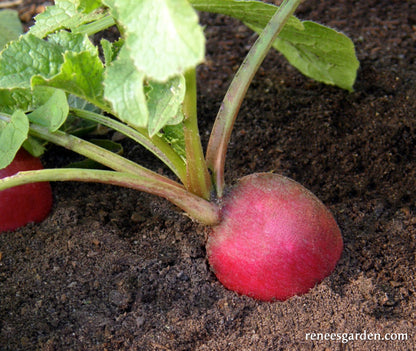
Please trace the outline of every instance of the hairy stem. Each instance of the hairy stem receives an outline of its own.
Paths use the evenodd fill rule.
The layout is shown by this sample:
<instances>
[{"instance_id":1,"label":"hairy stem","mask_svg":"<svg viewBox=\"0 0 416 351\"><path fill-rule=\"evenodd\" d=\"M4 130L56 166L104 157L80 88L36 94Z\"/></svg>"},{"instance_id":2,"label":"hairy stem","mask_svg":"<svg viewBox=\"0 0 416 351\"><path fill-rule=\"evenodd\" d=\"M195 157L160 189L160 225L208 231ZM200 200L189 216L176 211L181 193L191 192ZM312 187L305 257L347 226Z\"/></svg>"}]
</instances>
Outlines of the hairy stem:
<instances>
[{"instance_id":1,"label":"hairy stem","mask_svg":"<svg viewBox=\"0 0 416 351\"><path fill-rule=\"evenodd\" d=\"M73 32L75 33L86 34L90 36L106 29L116 24L113 17L109 15L107 15L93 22L81 25L74 30Z\"/></svg>"},{"instance_id":2,"label":"hairy stem","mask_svg":"<svg viewBox=\"0 0 416 351\"><path fill-rule=\"evenodd\" d=\"M139 130L134 129L125 124L108 117L92 112L80 109L71 109L72 113L77 116L103 125L119 132L137 142L150 151L172 170L182 183L186 183L186 166L184 160L174 151L170 145L157 135L151 138L150 137L145 129Z\"/></svg>"},{"instance_id":3,"label":"hairy stem","mask_svg":"<svg viewBox=\"0 0 416 351\"><path fill-rule=\"evenodd\" d=\"M254 76L276 38L288 20L302 0L284 0L263 31L250 50L232 81L223 101L215 121L208 145L206 158L208 166L212 170L215 185L218 197L222 197L224 186L224 169L226 153L234 123L243 100L250 84Z\"/></svg>"},{"instance_id":4,"label":"hairy stem","mask_svg":"<svg viewBox=\"0 0 416 351\"><path fill-rule=\"evenodd\" d=\"M167 182L163 180L151 177L129 174L131 173L103 170L94 170L70 168L66 169L48 169L20 172L12 176L0 179L0 191L16 186L34 182L57 181L71 181L96 182L120 186L150 193L165 198L186 212L189 216L206 225L213 225L219 223L219 209L216 205L205 200L200 197L190 193L178 184Z\"/></svg>"},{"instance_id":5,"label":"hairy stem","mask_svg":"<svg viewBox=\"0 0 416 351\"><path fill-rule=\"evenodd\" d=\"M196 104L197 98L196 75L195 69L192 69L185 73L186 87L186 92L183 104L183 110L185 117L183 124L184 124L184 131L186 154L186 164L187 180L185 184L187 189L193 193L205 199L209 199L212 185L209 173L205 160L198 128L197 119L197 108Z\"/></svg>"},{"instance_id":6,"label":"hairy stem","mask_svg":"<svg viewBox=\"0 0 416 351\"><path fill-rule=\"evenodd\" d=\"M180 184L170 179L141 166L134 162L92 143L72 135L67 134L61 131L51 132L46 128L35 125L31 125L29 131L31 135L66 148L77 153L119 172L123 172L160 181L169 184L181 186Z\"/></svg>"}]
</instances>

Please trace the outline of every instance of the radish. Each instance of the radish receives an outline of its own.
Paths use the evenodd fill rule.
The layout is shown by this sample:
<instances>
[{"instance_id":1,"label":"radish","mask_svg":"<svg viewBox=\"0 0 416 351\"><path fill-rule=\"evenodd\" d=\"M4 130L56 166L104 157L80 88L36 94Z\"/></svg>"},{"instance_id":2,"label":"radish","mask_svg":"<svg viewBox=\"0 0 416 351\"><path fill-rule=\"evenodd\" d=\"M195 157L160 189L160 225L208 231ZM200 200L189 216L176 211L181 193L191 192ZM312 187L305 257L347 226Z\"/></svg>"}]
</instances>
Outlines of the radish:
<instances>
[{"instance_id":1,"label":"radish","mask_svg":"<svg viewBox=\"0 0 416 351\"><path fill-rule=\"evenodd\" d=\"M317 283L331 273L340 257L343 247L343 243L340 231L333 217L323 203L309 191L298 183L288 178L276 174L260 173L244 177L225 199L220 223L213 227L207 246L208 259L217 277L225 287L242 294L266 301L277 300L284 300L291 296L305 293Z\"/></svg>"},{"instance_id":2,"label":"radish","mask_svg":"<svg viewBox=\"0 0 416 351\"><path fill-rule=\"evenodd\" d=\"M48 214L51 204L49 181L72 181L95 182L127 187L166 198L186 212L189 217L212 228L207 244L208 259L218 279L229 289L265 301L281 300L304 293L331 273L341 255L343 244L339 228L327 208L311 193L295 181L275 174L261 173L245 177L225 196L225 158L235 120L245 95L254 76L271 47L282 48L291 61L297 64L321 81L352 90L358 67L353 42L342 34L320 25L301 21L291 15L303 0L283 0L279 7L259 1L209 0L205 1L178 1L174 7L163 1L117 1L94 2L94 6L78 6L69 24L63 25L53 15L63 11L59 3L38 17L34 28L0 52L0 92L19 88L19 94L30 94L24 98L11 94L2 94L6 108L0 108L0 146L0 161L3 153L18 149L26 135L22 132L26 127L28 136L66 148L106 167L88 168L58 168L27 171L0 180L0 190L36 182L25 190L1 192L1 230L12 229L31 221L40 221ZM203 28L199 24L196 10L217 12L234 16L259 32L259 36L247 54L231 82L219 108L205 151L200 138L197 107L197 66L205 60ZM100 125L141 145L162 161L173 174L174 178L157 173L106 147L101 143L89 141L87 135L79 133L78 122L89 127ZM103 39L98 49L87 37L113 25L117 25L121 38L113 43ZM34 102L34 111L22 111L22 101ZM22 169L23 165L3 172L3 177ZM85 18L91 18L91 23L85 25ZM90 17L95 12L105 16ZM54 53L45 59L44 52Z\"/></svg>"},{"instance_id":3,"label":"radish","mask_svg":"<svg viewBox=\"0 0 416 351\"><path fill-rule=\"evenodd\" d=\"M39 222L45 219L50 212L52 204L52 193L50 184L46 182L41 183L34 183L22 185L12 188L0 191L0 231L14 230L31 222ZM43 169L41 162L38 158L34 157L23 149L20 149L11 164L4 169L0 169L0 179L13 175L21 171L36 170Z\"/></svg>"}]
</instances>

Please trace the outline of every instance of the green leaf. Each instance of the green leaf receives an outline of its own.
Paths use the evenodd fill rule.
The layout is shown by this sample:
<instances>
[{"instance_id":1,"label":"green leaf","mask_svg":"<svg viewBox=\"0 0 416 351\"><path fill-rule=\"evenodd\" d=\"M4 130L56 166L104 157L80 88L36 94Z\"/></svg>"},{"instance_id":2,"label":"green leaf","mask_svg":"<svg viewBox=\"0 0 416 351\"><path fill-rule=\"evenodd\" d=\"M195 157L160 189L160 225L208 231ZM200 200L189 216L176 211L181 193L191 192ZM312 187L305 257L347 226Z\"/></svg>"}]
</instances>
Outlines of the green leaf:
<instances>
[{"instance_id":1,"label":"green leaf","mask_svg":"<svg viewBox=\"0 0 416 351\"><path fill-rule=\"evenodd\" d=\"M304 21L304 31L286 31L284 36L279 36L272 46L282 53L292 65L305 75L316 80L323 83L340 87L347 90L352 91L359 66L359 62L356 57L354 45L350 39L343 34L329 28L310 21ZM258 32L263 29L252 28Z\"/></svg>"},{"instance_id":2,"label":"green leaf","mask_svg":"<svg viewBox=\"0 0 416 351\"><path fill-rule=\"evenodd\" d=\"M97 49L91 42L87 35L83 34L76 34L65 31L59 31L59 32L52 34L48 36L48 42L57 45L63 54L66 51L73 51L79 53L86 51L92 55L98 57L98 53Z\"/></svg>"},{"instance_id":3,"label":"green leaf","mask_svg":"<svg viewBox=\"0 0 416 351\"><path fill-rule=\"evenodd\" d=\"M97 56L93 55L89 52L83 52L79 53L67 51L64 55L64 61L60 68L60 72L54 75L49 78L42 75L37 75L32 77L32 86L40 85L54 87L75 95L91 102L101 107L105 107L105 103L103 99L103 65Z\"/></svg>"},{"instance_id":4,"label":"green leaf","mask_svg":"<svg viewBox=\"0 0 416 351\"><path fill-rule=\"evenodd\" d=\"M25 150L35 157L39 157L43 154L45 150L45 146L46 142L40 140L33 137L29 136L24 142L22 146L23 146Z\"/></svg>"},{"instance_id":5,"label":"green leaf","mask_svg":"<svg viewBox=\"0 0 416 351\"><path fill-rule=\"evenodd\" d=\"M114 59L113 44L109 41L105 39L102 39L100 42L103 51L104 61L104 62L106 66L110 64L113 60Z\"/></svg>"},{"instance_id":6,"label":"green leaf","mask_svg":"<svg viewBox=\"0 0 416 351\"><path fill-rule=\"evenodd\" d=\"M181 112L181 107L185 94L186 86L184 77L181 75L171 79L165 84L150 81L147 94L148 100L149 119L148 126L148 132L151 137L160 131L166 124L176 124L181 122L184 116Z\"/></svg>"},{"instance_id":7,"label":"green leaf","mask_svg":"<svg viewBox=\"0 0 416 351\"><path fill-rule=\"evenodd\" d=\"M5 113L12 114L15 110L19 109L23 111L29 111L32 102L32 98L33 98L31 89L26 89L16 88L14 89L0 89L0 110Z\"/></svg>"},{"instance_id":8,"label":"green leaf","mask_svg":"<svg viewBox=\"0 0 416 351\"><path fill-rule=\"evenodd\" d=\"M101 6L102 6L102 4L101 0L80 0L80 4L78 7L81 11L85 13L89 13L98 8Z\"/></svg>"},{"instance_id":9,"label":"green leaf","mask_svg":"<svg viewBox=\"0 0 416 351\"><path fill-rule=\"evenodd\" d=\"M99 108L85 100L71 94L69 94L67 98L68 104L70 108L79 109L80 109L97 113L101 113L101 111Z\"/></svg>"},{"instance_id":10,"label":"green leaf","mask_svg":"<svg viewBox=\"0 0 416 351\"><path fill-rule=\"evenodd\" d=\"M111 42L103 38L100 42L102 49L104 58L104 62L106 66L109 66L117 57L120 51L124 44L124 42L123 38L119 38L116 42Z\"/></svg>"},{"instance_id":11,"label":"green leaf","mask_svg":"<svg viewBox=\"0 0 416 351\"><path fill-rule=\"evenodd\" d=\"M65 121L68 115L69 109L66 94L61 90L50 88L44 88L42 89L37 89L38 93L36 98L37 102L40 106L28 115L30 122L47 127L52 132L58 130Z\"/></svg>"},{"instance_id":12,"label":"green leaf","mask_svg":"<svg viewBox=\"0 0 416 351\"><path fill-rule=\"evenodd\" d=\"M37 87L33 89L0 89L0 107L1 111L8 114L12 114L16 110L21 110L25 112L33 111L44 104L50 97L54 93L55 89L44 87ZM62 104L66 104L66 101L62 100ZM66 95L62 91L60 94Z\"/></svg>"},{"instance_id":13,"label":"green leaf","mask_svg":"<svg viewBox=\"0 0 416 351\"><path fill-rule=\"evenodd\" d=\"M19 37L19 40L11 43L0 53L0 88L7 89L23 88L27 89L31 89L31 77L39 74L48 77L50 77L58 73L63 61L62 50L59 46L48 42L29 34Z\"/></svg>"},{"instance_id":14,"label":"green leaf","mask_svg":"<svg viewBox=\"0 0 416 351\"><path fill-rule=\"evenodd\" d=\"M20 21L18 16L18 12L13 10L6 10L0 10L0 52L6 44L11 41L16 39L23 33L23 29Z\"/></svg>"},{"instance_id":15,"label":"green leaf","mask_svg":"<svg viewBox=\"0 0 416 351\"><path fill-rule=\"evenodd\" d=\"M14 112L10 120L0 131L0 169L4 168L10 164L13 160L17 152L27 138L29 129L29 122L27 116L23 112L18 110Z\"/></svg>"},{"instance_id":16,"label":"green leaf","mask_svg":"<svg viewBox=\"0 0 416 351\"><path fill-rule=\"evenodd\" d=\"M82 118L77 117L70 112L66 119L64 124L60 129L66 133L81 137L93 132L97 130L98 125L97 122L92 121ZM74 95L70 94L67 99L70 109L78 109L95 113L100 114L102 111L94 105Z\"/></svg>"},{"instance_id":17,"label":"green leaf","mask_svg":"<svg viewBox=\"0 0 416 351\"><path fill-rule=\"evenodd\" d=\"M188 69L194 67L204 61L205 49L205 40L202 29L198 22L198 16L187 0L143 0L139 1L129 0L104 0L106 4L112 8L112 14L123 28L126 38L126 45L137 69L142 72L150 79L163 82L174 76L184 73Z\"/></svg>"},{"instance_id":18,"label":"green leaf","mask_svg":"<svg viewBox=\"0 0 416 351\"><path fill-rule=\"evenodd\" d=\"M98 51L91 43L86 35L61 32L50 36L49 41L45 41L30 34L24 35L17 41L11 43L0 55L0 89L29 89L37 85L51 86L76 95L102 107L106 107L103 98L103 79L104 67L98 55Z\"/></svg>"},{"instance_id":19,"label":"green leaf","mask_svg":"<svg viewBox=\"0 0 416 351\"><path fill-rule=\"evenodd\" d=\"M186 160L186 149L184 133L184 127L182 123L175 125L168 125L163 128L163 133L160 133L161 137L171 145L172 147L182 159Z\"/></svg>"},{"instance_id":20,"label":"green leaf","mask_svg":"<svg viewBox=\"0 0 416 351\"><path fill-rule=\"evenodd\" d=\"M143 86L144 74L137 69L125 47L123 47L120 52L118 57L107 69L104 83L105 87L104 96L111 104L118 118L124 122L134 127L138 127L143 128L147 127L149 115Z\"/></svg>"},{"instance_id":21,"label":"green leaf","mask_svg":"<svg viewBox=\"0 0 416 351\"><path fill-rule=\"evenodd\" d=\"M55 5L47 7L45 11L35 17L36 22L35 25L30 28L29 33L41 38L60 29L66 29L73 30L85 23L89 23L103 17L103 14L99 12L88 12L97 5L97 1L81 1L75 0L55 0Z\"/></svg>"},{"instance_id":22,"label":"green leaf","mask_svg":"<svg viewBox=\"0 0 416 351\"><path fill-rule=\"evenodd\" d=\"M277 9L275 5L265 3L260 1L252 0L189 0L191 4L196 10L223 14L237 19L243 22L247 22L251 25L259 27L264 27L270 20ZM287 21L286 27L294 27L302 30L303 26L300 20L293 16Z\"/></svg>"},{"instance_id":23,"label":"green leaf","mask_svg":"<svg viewBox=\"0 0 416 351\"><path fill-rule=\"evenodd\" d=\"M354 45L350 39L343 34L324 26L308 21L302 22L292 16L281 32L273 47L282 53L292 65L308 77L327 84L332 84L351 91L356 78L359 63L356 57ZM276 10L276 6L258 1L218 0L189 0L196 10L225 14L243 21L247 26L259 33L269 21Z\"/></svg>"}]
</instances>

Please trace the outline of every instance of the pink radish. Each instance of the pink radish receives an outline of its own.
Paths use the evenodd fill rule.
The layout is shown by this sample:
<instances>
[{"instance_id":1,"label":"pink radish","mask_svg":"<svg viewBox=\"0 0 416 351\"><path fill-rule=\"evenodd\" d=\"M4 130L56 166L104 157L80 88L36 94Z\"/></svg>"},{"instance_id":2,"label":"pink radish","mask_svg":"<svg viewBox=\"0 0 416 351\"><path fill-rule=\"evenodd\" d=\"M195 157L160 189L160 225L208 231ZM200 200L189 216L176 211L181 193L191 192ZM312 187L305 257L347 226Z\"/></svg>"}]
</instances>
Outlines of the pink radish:
<instances>
[{"instance_id":1,"label":"pink radish","mask_svg":"<svg viewBox=\"0 0 416 351\"><path fill-rule=\"evenodd\" d=\"M231 290L263 301L284 300L292 296L305 293L331 273L341 255L343 243L340 231L332 215L319 199L298 183L288 178L276 174L260 173L243 177L238 184L225 199L222 211L222 221L214 227L208 239L207 250L209 261L217 277L224 286Z\"/></svg>"}]
</instances>

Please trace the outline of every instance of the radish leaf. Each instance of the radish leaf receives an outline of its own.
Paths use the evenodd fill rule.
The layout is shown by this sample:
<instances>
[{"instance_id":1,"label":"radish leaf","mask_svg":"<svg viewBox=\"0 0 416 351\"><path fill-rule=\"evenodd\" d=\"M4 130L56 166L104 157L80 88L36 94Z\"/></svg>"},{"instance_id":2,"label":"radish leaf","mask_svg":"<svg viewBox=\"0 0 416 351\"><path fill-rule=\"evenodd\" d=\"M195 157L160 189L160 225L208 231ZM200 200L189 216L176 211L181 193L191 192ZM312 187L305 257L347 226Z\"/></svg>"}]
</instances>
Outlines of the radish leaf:
<instances>
[{"instance_id":1,"label":"radish leaf","mask_svg":"<svg viewBox=\"0 0 416 351\"><path fill-rule=\"evenodd\" d=\"M79 1L75 0L56 0L54 6L48 6L44 12L35 17L36 22L35 25L30 28L29 33L41 38L60 29L69 29L71 30L76 28L82 24L91 22L104 16L99 12L84 13L78 11ZM83 1L85 6L81 6L81 10L84 8L86 12L96 7L98 5L90 1L90 5Z\"/></svg>"},{"instance_id":2,"label":"radish leaf","mask_svg":"<svg viewBox=\"0 0 416 351\"><path fill-rule=\"evenodd\" d=\"M329 28L310 21L303 21L304 30L287 30L274 42L273 47L282 53L292 65L305 75L317 81L332 85L336 85L344 89L351 91L356 78L357 71L359 64L355 54L354 44L350 39L343 34ZM263 28L258 28L248 25L257 32L261 32Z\"/></svg>"},{"instance_id":3,"label":"radish leaf","mask_svg":"<svg viewBox=\"0 0 416 351\"><path fill-rule=\"evenodd\" d=\"M33 156L36 157L40 157L44 152L46 143L29 135L29 136L24 142L21 146Z\"/></svg>"},{"instance_id":4,"label":"radish leaf","mask_svg":"<svg viewBox=\"0 0 416 351\"><path fill-rule=\"evenodd\" d=\"M108 65L113 61L114 57L113 44L109 41L105 39L102 39L100 42L102 48L104 60L105 65Z\"/></svg>"},{"instance_id":5,"label":"radish leaf","mask_svg":"<svg viewBox=\"0 0 416 351\"><path fill-rule=\"evenodd\" d=\"M102 64L98 57L92 55L88 52L84 51L79 53L73 52L67 52L63 55L64 59L59 73L49 78L42 75L37 75L32 77L32 83L34 86L39 85L49 86L61 89L93 103L100 107L105 108L105 103L103 97L103 72L104 72Z\"/></svg>"},{"instance_id":6,"label":"radish leaf","mask_svg":"<svg viewBox=\"0 0 416 351\"><path fill-rule=\"evenodd\" d=\"M161 128L168 124L175 124L180 123L183 119L183 115L181 105L185 95L185 78L181 75L171 79L165 84L154 82L150 82L148 88L149 90L147 94L148 99L149 119L149 123L148 130L151 137L160 131Z\"/></svg>"},{"instance_id":7,"label":"radish leaf","mask_svg":"<svg viewBox=\"0 0 416 351\"><path fill-rule=\"evenodd\" d=\"M181 158L185 160L186 158L186 151L183 122L175 125L168 125L163 128L163 133L160 133L163 139L167 141Z\"/></svg>"},{"instance_id":8,"label":"radish leaf","mask_svg":"<svg viewBox=\"0 0 416 351\"><path fill-rule=\"evenodd\" d=\"M120 120L134 127L138 127L143 128L147 127L149 114L146 101L143 84L144 78L144 74L136 69L125 47L123 47L120 52L118 57L106 70L104 94L105 98L110 102L115 113Z\"/></svg>"},{"instance_id":9,"label":"radish leaf","mask_svg":"<svg viewBox=\"0 0 416 351\"><path fill-rule=\"evenodd\" d=\"M29 129L29 122L27 117L22 111L18 110L13 113L13 114L8 122L4 123L0 115L0 122L2 122L0 125L0 169L4 168L8 165L13 161L15 155L20 148L23 143L27 138Z\"/></svg>"},{"instance_id":10,"label":"radish leaf","mask_svg":"<svg viewBox=\"0 0 416 351\"><path fill-rule=\"evenodd\" d=\"M19 109L25 111L26 111L30 108L32 100L32 93L30 89L15 88L13 89L0 89L0 103L1 111L5 113L12 114L15 110Z\"/></svg>"},{"instance_id":11,"label":"radish leaf","mask_svg":"<svg viewBox=\"0 0 416 351\"><path fill-rule=\"evenodd\" d=\"M101 0L81 0L78 8L82 10L83 12L88 13L102 6L102 4Z\"/></svg>"},{"instance_id":12,"label":"radish leaf","mask_svg":"<svg viewBox=\"0 0 416 351\"><path fill-rule=\"evenodd\" d=\"M303 22L292 16L281 32L273 47L282 53L290 63L305 75L318 81L338 86L351 91L354 83L359 65L355 52L354 45L350 39L343 34L331 29L309 21ZM225 14L240 20L256 32L260 33L276 11L276 6L258 1L218 0L189 0L196 10Z\"/></svg>"},{"instance_id":13,"label":"radish leaf","mask_svg":"<svg viewBox=\"0 0 416 351\"><path fill-rule=\"evenodd\" d=\"M23 36L18 40L11 43L0 53L0 88L5 88L9 89L18 88L31 88L31 78L35 75L39 74L50 77L58 73L63 60L62 55L62 51L57 45L48 42L29 34Z\"/></svg>"},{"instance_id":14,"label":"radish leaf","mask_svg":"<svg viewBox=\"0 0 416 351\"><path fill-rule=\"evenodd\" d=\"M17 12L12 10L2 10L0 13L0 50L9 42L18 38L22 34L23 30Z\"/></svg>"},{"instance_id":15,"label":"radish leaf","mask_svg":"<svg viewBox=\"0 0 416 351\"><path fill-rule=\"evenodd\" d=\"M191 4L196 10L222 14L235 18L243 22L249 23L258 27L264 27L269 21L277 9L277 7L271 4L267 4L263 2L255 0L243 0L245 1L237 0L190 0ZM285 27L293 27L302 29L302 25L300 20L293 16L291 16L288 21ZM282 32L287 29L283 28Z\"/></svg>"},{"instance_id":16,"label":"radish leaf","mask_svg":"<svg viewBox=\"0 0 416 351\"><path fill-rule=\"evenodd\" d=\"M126 43L136 68L145 73L147 78L158 81L164 82L172 77L185 72L188 68L192 68L204 61L205 49L205 40L202 29L198 22L197 14L186 0L144 0L140 1L126 0L105 0L104 2L112 8L112 14L123 28L126 38Z\"/></svg>"},{"instance_id":17,"label":"radish leaf","mask_svg":"<svg viewBox=\"0 0 416 351\"><path fill-rule=\"evenodd\" d=\"M39 85L44 85L58 88L78 96L95 104L100 107L106 107L103 98L103 65L98 56L98 50L93 46L85 35L61 32L50 36L49 41L43 40L30 34L24 35L17 41L11 43L0 55L0 89L29 88Z\"/></svg>"},{"instance_id":18,"label":"radish leaf","mask_svg":"<svg viewBox=\"0 0 416 351\"><path fill-rule=\"evenodd\" d=\"M37 89L37 94L36 98L39 105L40 106L28 115L30 122L47 127L51 132L58 130L65 121L69 111L69 108L66 95L64 91L45 87L46 88Z\"/></svg>"}]
</instances>

